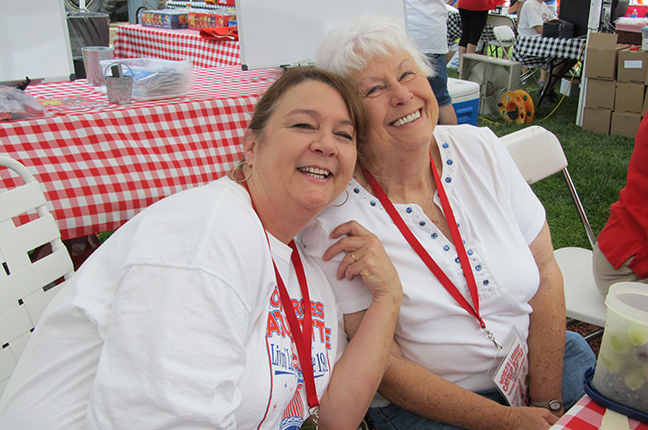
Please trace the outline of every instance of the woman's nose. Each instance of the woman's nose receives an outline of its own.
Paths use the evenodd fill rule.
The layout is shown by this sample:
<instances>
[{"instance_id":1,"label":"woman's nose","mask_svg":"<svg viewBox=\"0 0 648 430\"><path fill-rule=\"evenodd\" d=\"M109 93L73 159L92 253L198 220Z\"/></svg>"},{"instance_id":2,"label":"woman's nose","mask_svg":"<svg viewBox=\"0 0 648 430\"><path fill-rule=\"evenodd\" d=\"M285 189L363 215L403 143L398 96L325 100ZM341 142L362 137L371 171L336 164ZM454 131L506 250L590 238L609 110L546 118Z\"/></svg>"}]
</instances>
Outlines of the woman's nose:
<instances>
[{"instance_id":1,"label":"woman's nose","mask_svg":"<svg viewBox=\"0 0 648 430\"><path fill-rule=\"evenodd\" d=\"M397 105L408 102L413 96L408 87L400 83L397 83L391 87L391 102L393 105Z\"/></svg>"},{"instance_id":2,"label":"woman's nose","mask_svg":"<svg viewBox=\"0 0 648 430\"><path fill-rule=\"evenodd\" d=\"M325 156L333 156L337 154L337 142L335 137L333 133L329 131L329 132L322 131L321 133L318 133L316 138L311 145L311 150L318 152Z\"/></svg>"}]
</instances>

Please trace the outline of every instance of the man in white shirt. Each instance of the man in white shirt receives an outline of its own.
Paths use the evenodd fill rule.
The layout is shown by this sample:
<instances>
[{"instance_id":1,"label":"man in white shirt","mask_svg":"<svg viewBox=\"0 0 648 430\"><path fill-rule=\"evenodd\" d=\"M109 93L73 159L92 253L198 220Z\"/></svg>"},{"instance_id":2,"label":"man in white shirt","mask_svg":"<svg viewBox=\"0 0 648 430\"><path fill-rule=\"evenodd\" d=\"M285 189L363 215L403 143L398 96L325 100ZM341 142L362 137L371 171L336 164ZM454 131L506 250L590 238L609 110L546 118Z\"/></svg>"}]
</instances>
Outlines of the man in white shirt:
<instances>
[{"instance_id":1,"label":"man in white shirt","mask_svg":"<svg viewBox=\"0 0 648 430\"><path fill-rule=\"evenodd\" d=\"M435 71L437 76L428 79L439 105L439 123L443 125L457 125L457 118L447 86L448 81L445 55L448 51L447 40L447 7L444 0L407 0L408 33L416 42L420 51L427 55L428 61Z\"/></svg>"},{"instance_id":2,"label":"man in white shirt","mask_svg":"<svg viewBox=\"0 0 648 430\"><path fill-rule=\"evenodd\" d=\"M518 30L518 34L526 36L534 36L542 34L544 21L545 22L558 18L554 15L546 4L544 0L528 0L524 2L519 13ZM538 83L541 87L545 86L547 79L547 72L545 69L541 69L541 76Z\"/></svg>"}]
</instances>

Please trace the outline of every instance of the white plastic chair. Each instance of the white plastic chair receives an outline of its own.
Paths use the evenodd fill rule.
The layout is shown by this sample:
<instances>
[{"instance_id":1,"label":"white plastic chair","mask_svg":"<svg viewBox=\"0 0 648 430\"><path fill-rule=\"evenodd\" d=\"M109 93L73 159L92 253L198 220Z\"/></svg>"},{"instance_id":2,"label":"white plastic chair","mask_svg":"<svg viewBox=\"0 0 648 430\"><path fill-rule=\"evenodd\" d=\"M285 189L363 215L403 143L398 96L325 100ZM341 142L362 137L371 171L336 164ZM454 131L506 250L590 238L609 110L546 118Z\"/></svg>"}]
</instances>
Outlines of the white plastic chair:
<instances>
[{"instance_id":1,"label":"white plastic chair","mask_svg":"<svg viewBox=\"0 0 648 430\"><path fill-rule=\"evenodd\" d=\"M506 25L498 25L493 28L493 33L495 37L498 44L502 50L504 54L504 58L508 60L508 52L511 47L515 45L516 37L512 27Z\"/></svg>"},{"instance_id":2,"label":"white plastic chair","mask_svg":"<svg viewBox=\"0 0 648 430\"><path fill-rule=\"evenodd\" d=\"M497 39L495 28L499 26L505 26L510 28L513 33L513 40L515 40L516 23L513 18L507 15L493 14L489 14L488 16L486 25L493 28L493 33ZM498 50L499 41L497 45L493 43L493 40L488 42L489 47L489 51L491 55ZM508 59L507 51L504 50L505 55L504 59Z\"/></svg>"},{"instance_id":3,"label":"white plastic chair","mask_svg":"<svg viewBox=\"0 0 648 430\"><path fill-rule=\"evenodd\" d=\"M70 278L74 272L73 263L66 247L62 242L57 223L46 206L46 199L38 183L25 166L13 159L0 155L0 165L9 168L21 178L24 184L8 190L0 191L0 363L0 396L1 396L32 331L46 306L62 286L62 282L57 285L56 281ZM53 252L32 263L30 253L35 249L49 243ZM14 220L18 215L26 213L37 214L37 218L27 223L17 226Z\"/></svg>"},{"instance_id":4,"label":"white plastic chair","mask_svg":"<svg viewBox=\"0 0 648 430\"><path fill-rule=\"evenodd\" d=\"M565 179L591 246L596 243L596 238L591 228L584 209L567 168L568 163L558 139L554 134L539 126L532 126L504 136L501 139L516 163L526 181L531 184L561 171ZM604 301L595 285L592 266L592 250L575 247L566 247L554 251L554 255L563 275L566 305L566 313L569 318L602 327L605 326L607 311ZM588 338L595 337L599 332Z\"/></svg>"}]
</instances>

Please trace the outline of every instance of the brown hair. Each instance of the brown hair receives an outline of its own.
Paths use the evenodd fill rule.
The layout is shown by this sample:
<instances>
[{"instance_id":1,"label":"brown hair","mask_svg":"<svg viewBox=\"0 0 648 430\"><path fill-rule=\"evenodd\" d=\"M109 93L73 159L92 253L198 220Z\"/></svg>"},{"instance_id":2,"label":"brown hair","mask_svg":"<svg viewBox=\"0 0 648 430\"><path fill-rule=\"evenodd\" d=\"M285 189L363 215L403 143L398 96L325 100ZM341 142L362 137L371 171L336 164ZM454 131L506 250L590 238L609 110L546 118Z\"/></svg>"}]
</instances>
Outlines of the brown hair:
<instances>
[{"instance_id":1,"label":"brown hair","mask_svg":"<svg viewBox=\"0 0 648 430\"><path fill-rule=\"evenodd\" d=\"M361 102L353 86L347 81L332 73L316 67L304 66L291 69L286 72L270 87L257 104L251 121L248 128L257 134L262 135L270 118L275 112L279 102L288 90L304 82L313 81L321 82L336 90L342 97L348 110L349 115L354 126L357 144L364 135L364 113Z\"/></svg>"}]
</instances>

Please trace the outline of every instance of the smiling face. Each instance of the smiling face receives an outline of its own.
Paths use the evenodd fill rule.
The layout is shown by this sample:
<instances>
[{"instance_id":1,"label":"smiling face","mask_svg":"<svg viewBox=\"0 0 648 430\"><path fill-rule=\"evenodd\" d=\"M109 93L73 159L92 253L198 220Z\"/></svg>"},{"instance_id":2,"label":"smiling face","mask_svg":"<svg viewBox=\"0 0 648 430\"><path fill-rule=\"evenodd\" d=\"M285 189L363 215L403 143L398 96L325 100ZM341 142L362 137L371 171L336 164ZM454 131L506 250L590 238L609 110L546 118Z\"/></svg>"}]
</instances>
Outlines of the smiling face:
<instances>
[{"instance_id":1,"label":"smiling face","mask_svg":"<svg viewBox=\"0 0 648 430\"><path fill-rule=\"evenodd\" d=\"M268 202L276 212L298 216L302 213L313 217L340 195L351 178L356 159L355 129L345 104L339 92L328 85L317 81L308 81L299 84L288 90L279 101L265 128L261 133L249 131L245 134L246 159L254 172L250 179L258 195L254 197L258 208Z\"/></svg>"},{"instance_id":2,"label":"smiling face","mask_svg":"<svg viewBox=\"0 0 648 430\"><path fill-rule=\"evenodd\" d=\"M438 119L438 104L426 76L419 70L410 54L406 52L400 52L385 59L377 59L369 62L366 68L356 76L356 87L363 100L367 138L363 144L362 153L371 157L394 156L396 151L406 151L428 147L432 139L432 133Z\"/></svg>"}]
</instances>

